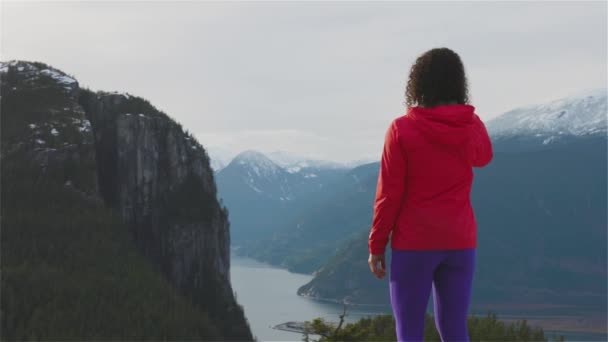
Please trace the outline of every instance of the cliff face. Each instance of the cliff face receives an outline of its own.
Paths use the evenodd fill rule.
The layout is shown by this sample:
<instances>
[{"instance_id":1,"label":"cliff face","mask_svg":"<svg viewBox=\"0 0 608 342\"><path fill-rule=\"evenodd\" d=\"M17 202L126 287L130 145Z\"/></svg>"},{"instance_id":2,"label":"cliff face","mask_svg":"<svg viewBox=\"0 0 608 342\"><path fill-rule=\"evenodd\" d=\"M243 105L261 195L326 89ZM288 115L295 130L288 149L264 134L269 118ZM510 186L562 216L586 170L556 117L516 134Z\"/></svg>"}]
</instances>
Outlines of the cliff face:
<instances>
[{"instance_id":1,"label":"cliff face","mask_svg":"<svg viewBox=\"0 0 608 342\"><path fill-rule=\"evenodd\" d=\"M118 94L94 93L86 92L80 97L93 126L98 162L99 183L105 202L117 209L132 229L137 241L148 256L158 262L176 285L183 288L197 284L204 284L207 276L202 273L204 265L216 271L211 273L229 285L229 237L227 215L216 199L216 188L208 158L203 148L177 124L143 101ZM171 210L178 205L182 211ZM183 189L191 185L193 189ZM189 278L195 283L190 285ZM227 293L233 292L226 288Z\"/></svg>"},{"instance_id":2,"label":"cliff face","mask_svg":"<svg viewBox=\"0 0 608 342\"><path fill-rule=\"evenodd\" d=\"M227 211L218 203L215 183L207 154L201 145L177 123L143 99L125 94L92 91L80 88L76 80L57 70L40 63L18 62L2 63L2 70L9 76L27 83L24 71L31 72L31 84L49 83L54 90L45 95L47 104L39 95L27 101L27 105L41 107L27 112L38 112L36 120L25 118L14 123L15 127L36 132L34 128L44 127L45 137L39 137L29 131L28 139L23 139L23 134L14 133L14 144L3 144L2 157L8 156L19 149L27 149L31 159L36 160L68 185L115 210L129 227L135 242L144 256L184 295L209 315L227 340L252 340L241 306L236 303L229 278L229 251L230 237ZM73 176L65 166L68 161L76 171ZM14 89L21 88L16 82Z\"/></svg>"}]
</instances>

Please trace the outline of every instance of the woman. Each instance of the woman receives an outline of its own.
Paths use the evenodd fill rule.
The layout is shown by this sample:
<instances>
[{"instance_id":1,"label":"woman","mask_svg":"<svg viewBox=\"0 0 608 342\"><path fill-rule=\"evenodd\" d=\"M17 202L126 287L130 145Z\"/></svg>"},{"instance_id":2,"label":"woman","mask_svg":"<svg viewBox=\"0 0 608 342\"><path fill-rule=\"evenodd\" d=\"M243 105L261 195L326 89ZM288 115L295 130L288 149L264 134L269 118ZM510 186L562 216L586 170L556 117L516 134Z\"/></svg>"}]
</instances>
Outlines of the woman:
<instances>
[{"instance_id":1,"label":"woman","mask_svg":"<svg viewBox=\"0 0 608 342\"><path fill-rule=\"evenodd\" d=\"M467 322L477 243L475 218L470 201L470 192L473 179L472 167L484 167L493 157L492 145L485 127L469 102L466 75L459 55L447 48L434 48L419 56L411 69L406 91L407 113L393 120L386 133L375 199L373 222L369 237L369 267L379 279L385 276L385 249L391 235L390 293L398 341L423 341L424 319L430 293L432 287L436 327L443 341L468 341Z\"/></svg>"}]
</instances>

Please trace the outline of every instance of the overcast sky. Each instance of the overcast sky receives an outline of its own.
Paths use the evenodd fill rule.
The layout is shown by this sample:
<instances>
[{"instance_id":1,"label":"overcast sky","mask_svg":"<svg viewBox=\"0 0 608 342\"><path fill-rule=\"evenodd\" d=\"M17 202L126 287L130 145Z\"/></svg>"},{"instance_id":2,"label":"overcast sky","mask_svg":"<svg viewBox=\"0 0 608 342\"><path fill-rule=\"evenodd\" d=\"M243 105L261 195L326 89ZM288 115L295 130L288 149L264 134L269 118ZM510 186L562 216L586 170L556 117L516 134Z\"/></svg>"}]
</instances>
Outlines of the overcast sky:
<instances>
[{"instance_id":1,"label":"overcast sky","mask_svg":"<svg viewBox=\"0 0 608 342\"><path fill-rule=\"evenodd\" d=\"M379 159L384 133L391 120L404 112L404 89L409 69L417 56L430 48L446 46L454 50L462 57L469 78L472 103L484 121L518 106L542 102L607 85L607 2L434 2L428 3L406 2L378 3L352 2L321 3L303 2L111 2L23 3L2 1L0 60L19 59L44 62L75 76L81 84L92 89L124 91L143 97L180 122L214 153L235 153L249 148L266 152L280 150L330 160Z\"/></svg>"}]
</instances>

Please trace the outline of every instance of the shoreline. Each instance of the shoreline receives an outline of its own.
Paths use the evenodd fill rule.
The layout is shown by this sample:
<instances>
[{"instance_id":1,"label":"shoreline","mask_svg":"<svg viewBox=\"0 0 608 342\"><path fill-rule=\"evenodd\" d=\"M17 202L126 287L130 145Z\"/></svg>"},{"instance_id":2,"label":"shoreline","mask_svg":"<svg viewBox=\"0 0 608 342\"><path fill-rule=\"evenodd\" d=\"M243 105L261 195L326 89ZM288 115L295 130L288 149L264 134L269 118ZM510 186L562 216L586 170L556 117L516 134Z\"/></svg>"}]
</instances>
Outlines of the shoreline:
<instances>
[{"instance_id":1,"label":"shoreline","mask_svg":"<svg viewBox=\"0 0 608 342\"><path fill-rule=\"evenodd\" d=\"M525 320L529 325L542 328L544 331L552 333L555 332L591 334L602 334L608 336L608 330L606 326L606 320L599 315L595 315L590 317L580 316L536 314L525 315L521 314L501 314L494 310L489 309L485 311L495 312L498 320L507 323L512 323ZM330 298L321 298L302 294L298 294L298 296L314 301L330 303L340 305L345 304L338 300ZM375 307L377 308L386 307L390 308L390 306L375 304L346 303L347 307ZM487 312L485 313L478 313L468 315L482 318L487 316ZM392 315L392 312L386 312L370 313L370 315Z\"/></svg>"},{"instance_id":2,"label":"shoreline","mask_svg":"<svg viewBox=\"0 0 608 342\"><path fill-rule=\"evenodd\" d=\"M389 308L390 310L390 305L386 304L375 304L357 303L353 303L349 302L345 303L342 301L336 299L330 298L317 297L303 294L301 294L295 293L300 297L315 301L332 303L341 305L346 304L349 308L350 306L359 307L368 307Z\"/></svg>"}]
</instances>

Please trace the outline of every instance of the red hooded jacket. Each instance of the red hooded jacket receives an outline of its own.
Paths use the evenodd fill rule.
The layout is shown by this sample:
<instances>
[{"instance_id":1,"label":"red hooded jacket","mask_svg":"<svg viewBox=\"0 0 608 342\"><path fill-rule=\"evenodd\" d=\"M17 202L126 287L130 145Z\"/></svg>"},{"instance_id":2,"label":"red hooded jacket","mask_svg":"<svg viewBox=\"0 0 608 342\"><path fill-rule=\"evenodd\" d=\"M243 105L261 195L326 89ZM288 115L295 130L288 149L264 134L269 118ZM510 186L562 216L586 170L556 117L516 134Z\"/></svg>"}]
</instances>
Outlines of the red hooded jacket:
<instances>
[{"instance_id":1,"label":"red hooded jacket","mask_svg":"<svg viewBox=\"0 0 608 342\"><path fill-rule=\"evenodd\" d=\"M452 104L425 108L421 107L409 107L406 114L393 120L386 133L376 192L372 227L369 236L369 252L374 255L383 254L391 234L391 248L398 250L438 250L476 248L477 240L476 221L470 201L470 194L473 178L472 167L483 167L491 161L493 154L491 142L484 124L474 112L475 107L464 104Z\"/></svg>"}]
</instances>

